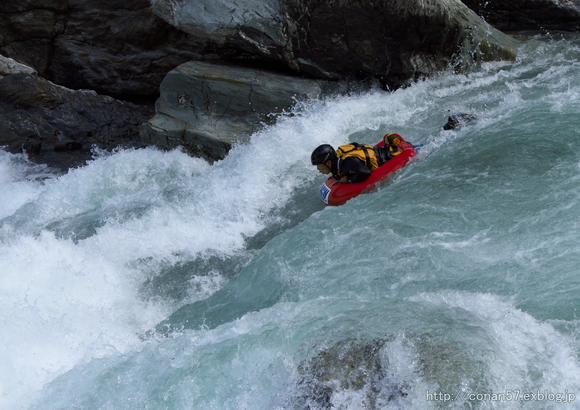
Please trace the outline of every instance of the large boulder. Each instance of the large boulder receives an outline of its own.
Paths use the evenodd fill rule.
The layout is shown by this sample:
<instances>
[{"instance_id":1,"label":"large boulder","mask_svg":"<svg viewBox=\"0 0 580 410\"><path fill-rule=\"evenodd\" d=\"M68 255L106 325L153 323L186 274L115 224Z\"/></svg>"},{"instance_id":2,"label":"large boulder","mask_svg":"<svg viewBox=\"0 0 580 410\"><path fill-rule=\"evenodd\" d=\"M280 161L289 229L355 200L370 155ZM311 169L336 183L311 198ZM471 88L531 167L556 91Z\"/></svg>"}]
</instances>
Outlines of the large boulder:
<instances>
[{"instance_id":1,"label":"large boulder","mask_svg":"<svg viewBox=\"0 0 580 410\"><path fill-rule=\"evenodd\" d=\"M181 146L196 155L212 160L223 158L234 142L246 142L250 135L258 129L260 125L272 120L271 114L279 113L291 107L298 99L319 98L322 89L320 81L303 79L256 69L219 65L202 62L190 62L181 65L167 74L161 85L161 95L156 104L156 115L142 127L141 136L144 142L168 149Z\"/></svg>"},{"instance_id":2,"label":"large boulder","mask_svg":"<svg viewBox=\"0 0 580 410\"><path fill-rule=\"evenodd\" d=\"M58 84L75 89L92 89L104 94L126 98L157 98L159 91L159 85L167 72L186 61L217 57L216 53L226 55L228 51L222 51L214 44L202 39L196 38L178 30L153 14L148 0L104 0L97 2L93 0L1 0L0 5L0 53L32 67L42 76Z\"/></svg>"},{"instance_id":3,"label":"large boulder","mask_svg":"<svg viewBox=\"0 0 580 410\"><path fill-rule=\"evenodd\" d=\"M239 49L275 63L283 64L296 72L317 78L329 79L374 77L389 85L398 86L408 80L446 69L451 63L460 69L468 68L477 61L515 58L515 41L491 27L459 0L376 0L362 2L358 0L219 0L152 0L153 11L162 18L179 29L223 47Z\"/></svg>"},{"instance_id":4,"label":"large boulder","mask_svg":"<svg viewBox=\"0 0 580 410\"><path fill-rule=\"evenodd\" d=\"M492 28L458 0L211 0L148 0L3 0L0 4L0 52L32 67L39 76L19 74L2 79L5 92L0 102L7 116L31 116L41 122L25 129L4 118L2 127L31 141L42 140L43 152L55 152L47 132L60 136L83 135L85 131L61 130L65 106L74 113L87 112L79 100L68 91L53 89L55 83L71 89L87 89L124 99L153 101L163 80L156 116L141 129L142 140L167 148L183 145L191 152L212 159L222 158L234 141L244 141L271 114L290 107L295 99L317 97L321 84L303 79L299 76L325 80L375 78L387 86L398 87L413 79L452 67L465 70L478 61L514 58L516 45L511 38ZM97 109L96 114L81 126L91 137L80 137L82 147L108 139L89 129L98 121L103 121L103 130L115 121ZM130 128L148 111L147 106L127 105L119 109ZM51 104L40 107L28 102L20 104L16 90L19 83L30 97L39 93ZM92 101L100 107L118 105L119 101L107 101L94 93L83 92L86 101ZM186 61L214 61L221 66L189 63L171 70ZM266 68L293 75L275 75L255 67ZM228 63L246 67L234 69ZM12 150L20 143L9 143ZM52 81L43 83L40 76Z\"/></svg>"},{"instance_id":5,"label":"large boulder","mask_svg":"<svg viewBox=\"0 0 580 410\"><path fill-rule=\"evenodd\" d=\"M96 146L105 149L117 146L137 146L139 128L153 113L150 107L137 105L116 100L108 96L97 95L94 91L84 90L75 91L54 84L36 75L31 68L0 56L0 145L15 153L26 151L30 158L64 170L70 167L79 165L92 156L91 149Z\"/></svg>"},{"instance_id":6,"label":"large boulder","mask_svg":"<svg viewBox=\"0 0 580 410\"><path fill-rule=\"evenodd\" d=\"M559 1L555 0L513 0L509 1L497 0L462 0L466 5L491 24L501 30L508 31L531 30L553 30L576 31L580 30L580 0Z\"/></svg>"}]
</instances>

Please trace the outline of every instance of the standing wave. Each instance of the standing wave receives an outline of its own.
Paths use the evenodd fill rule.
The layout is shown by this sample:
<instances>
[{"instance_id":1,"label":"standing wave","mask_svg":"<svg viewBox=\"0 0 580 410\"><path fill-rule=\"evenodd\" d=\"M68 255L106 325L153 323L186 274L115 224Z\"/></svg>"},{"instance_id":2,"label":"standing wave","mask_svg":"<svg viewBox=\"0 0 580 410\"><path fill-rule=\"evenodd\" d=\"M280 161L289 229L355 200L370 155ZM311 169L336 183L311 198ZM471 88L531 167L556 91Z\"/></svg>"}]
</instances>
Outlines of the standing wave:
<instances>
[{"instance_id":1,"label":"standing wave","mask_svg":"<svg viewBox=\"0 0 580 410\"><path fill-rule=\"evenodd\" d=\"M253 135L249 143L236 145L224 160L211 164L178 151L164 152L152 148L99 153L87 165L58 176L24 157L0 152L0 189L9 193L0 202L0 363L0 407L30 409L290 409L559 408L556 400L500 401L477 399L477 393L538 392L580 394L578 351L577 292L580 139L575 120L580 113L579 36L558 38L540 37L526 41L516 62L485 63L471 74L447 74L392 92L373 90L304 103ZM398 132L412 143L425 144L418 157L375 192L357 197L339 208L323 208L316 195L321 180L307 159L318 144L376 143L385 132ZM473 113L478 119L455 130L440 131L449 113ZM432 392L463 398L443 403Z\"/></svg>"}]
</instances>

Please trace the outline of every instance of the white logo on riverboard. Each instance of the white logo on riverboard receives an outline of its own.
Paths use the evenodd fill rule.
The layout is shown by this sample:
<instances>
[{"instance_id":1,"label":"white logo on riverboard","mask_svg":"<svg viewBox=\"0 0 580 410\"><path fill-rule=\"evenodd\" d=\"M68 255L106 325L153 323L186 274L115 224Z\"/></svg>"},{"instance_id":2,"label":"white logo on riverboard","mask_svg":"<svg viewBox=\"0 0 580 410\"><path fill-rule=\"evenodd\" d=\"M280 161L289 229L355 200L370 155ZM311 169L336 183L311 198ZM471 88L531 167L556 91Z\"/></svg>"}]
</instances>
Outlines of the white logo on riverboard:
<instances>
[{"instance_id":1,"label":"white logo on riverboard","mask_svg":"<svg viewBox=\"0 0 580 410\"><path fill-rule=\"evenodd\" d=\"M320 188L319 193L320 197L325 204L328 204L328 197L331 191L329 187L328 187L324 182Z\"/></svg>"}]
</instances>

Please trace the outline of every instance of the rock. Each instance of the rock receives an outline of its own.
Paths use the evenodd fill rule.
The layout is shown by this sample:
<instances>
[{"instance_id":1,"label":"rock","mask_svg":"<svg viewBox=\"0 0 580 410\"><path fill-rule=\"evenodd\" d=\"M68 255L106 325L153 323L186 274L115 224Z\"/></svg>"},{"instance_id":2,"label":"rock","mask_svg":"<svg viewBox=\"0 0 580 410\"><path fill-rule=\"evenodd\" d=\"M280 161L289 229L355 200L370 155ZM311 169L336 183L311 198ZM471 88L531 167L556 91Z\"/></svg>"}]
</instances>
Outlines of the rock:
<instances>
[{"instance_id":1,"label":"rock","mask_svg":"<svg viewBox=\"0 0 580 410\"><path fill-rule=\"evenodd\" d=\"M290 40L293 54L299 67L311 73L321 69L334 77L355 76L370 76L381 79L384 83L397 87L409 80L442 71L452 65L461 70L469 69L475 62L504 59L513 59L515 55L515 42L504 34L490 27L459 1L453 0L424 0L358 2L354 0L343 2L306 2L302 0L287 0L287 12L296 22L290 26L296 28Z\"/></svg>"},{"instance_id":2,"label":"rock","mask_svg":"<svg viewBox=\"0 0 580 410\"><path fill-rule=\"evenodd\" d=\"M52 48L52 41L56 35L59 28L63 27L68 17L68 5L66 0L4 0L0 6L0 51L4 55L15 59L32 67L41 74L47 69Z\"/></svg>"},{"instance_id":3,"label":"rock","mask_svg":"<svg viewBox=\"0 0 580 410\"><path fill-rule=\"evenodd\" d=\"M307 0L150 0L64 0L4 0L0 6L0 52L34 69L27 75L11 75L1 81L8 94L0 97L3 112L14 120L2 119L2 129L9 130L6 139L16 138L10 145L11 150L24 148L31 153L86 153L88 146L95 142L104 145L110 134L112 145L131 138L118 136L133 128L150 108L138 105L120 106L120 102L84 92L75 97L70 89L87 89L130 101L151 102L161 93L155 117L142 126L142 140L168 149L182 144L190 152L212 160L222 158L234 141L243 141L274 113L278 113L294 104L293 96L315 99L320 93L321 83L296 76L329 80L377 78L385 86L398 87L407 82L449 68L466 69L480 61L515 58L515 41L489 26L458 0ZM92 99L99 108L93 114L81 103ZM120 120L115 120L105 107L119 106ZM31 119L28 125L16 125L15 116ZM74 118L70 127L64 119L66 108ZM34 73L51 81L43 83ZM274 76L272 69L287 74ZM67 87L66 92L53 84ZM215 66L200 61L213 61Z\"/></svg>"},{"instance_id":4,"label":"rock","mask_svg":"<svg viewBox=\"0 0 580 410\"><path fill-rule=\"evenodd\" d=\"M383 404L394 401L409 394L411 387L391 380L387 367L388 361L381 351L387 342L393 341L392 336L368 341L353 339L344 340L321 352L307 362L300 365L298 371L300 375L288 403L284 403L283 408L318 409L334 409L333 396L343 394L347 392L359 392L360 407L373 409L382 407L378 402Z\"/></svg>"},{"instance_id":5,"label":"rock","mask_svg":"<svg viewBox=\"0 0 580 410\"><path fill-rule=\"evenodd\" d=\"M19 63L12 59L0 55L0 80L4 75L21 74L36 74L36 71L32 68L20 63Z\"/></svg>"},{"instance_id":6,"label":"rock","mask_svg":"<svg viewBox=\"0 0 580 410\"><path fill-rule=\"evenodd\" d=\"M72 166L80 165L92 156L91 149L95 146L106 149L118 146L135 146L138 142L138 129L153 113L150 107L137 105L116 100L110 97L98 95L93 91L76 91L55 85L44 79L30 74L23 69L24 73L8 75L0 79L0 145L14 153L26 151L32 159L65 170Z\"/></svg>"},{"instance_id":7,"label":"rock","mask_svg":"<svg viewBox=\"0 0 580 410\"><path fill-rule=\"evenodd\" d=\"M465 4L488 22L500 30L509 31L532 30L553 30L576 31L580 30L580 0L557 1L553 0L514 0L510 1L490 0L462 0Z\"/></svg>"},{"instance_id":8,"label":"rock","mask_svg":"<svg viewBox=\"0 0 580 410\"><path fill-rule=\"evenodd\" d=\"M477 119L477 117L475 114L465 113L454 113L449 116L447 122L443 127L443 130L453 130L459 126L461 126Z\"/></svg>"},{"instance_id":9,"label":"rock","mask_svg":"<svg viewBox=\"0 0 580 410\"><path fill-rule=\"evenodd\" d=\"M142 127L141 134L143 142L170 149L181 145L191 153L211 160L222 159L234 142L243 142L264 123L272 121L271 113L279 113L291 107L297 99L318 98L321 93L321 82L293 77L250 68L217 65L203 62L190 62L181 65L167 74L161 85L161 96L157 102L155 116Z\"/></svg>"},{"instance_id":10,"label":"rock","mask_svg":"<svg viewBox=\"0 0 580 410\"><path fill-rule=\"evenodd\" d=\"M216 50L227 56L227 51L219 51L219 47L204 40L192 37L174 28L153 14L148 0L105 0L98 2L87 0L3 0L0 6L0 53L32 67L42 76L55 83L74 89L93 89L101 93L124 98L157 98L159 91L159 85L167 72L185 61L217 58Z\"/></svg>"},{"instance_id":11,"label":"rock","mask_svg":"<svg viewBox=\"0 0 580 410\"><path fill-rule=\"evenodd\" d=\"M207 39L218 44L224 44L241 29L263 33L273 40L277 44L281 44L283 37L280 31L280 25L282 21L281 12L281 6L279 0L244 0L240 1L226 0L196 0L192 1L164 0L151 0L153 12L161 17L173 26L198 37Z\"/></svg>"},{"instance_id":12,"label":"rock","mask_svg":"<svg viewBox=\"0 0 580 410\"><path fill-rule=\"evenodd\" d=\"M256 1L160 0L147 0L106 0L97 3L87 0L4 0L0 8L0 52L32 67L41 75L55 83L75 89L85 88L122 98L153 97L158 95L158 86L167 72L185 61L227 61L279 69L284 68L308 76L327 79L375 77L389 85L398 86L410 79L444 69L452 62L465 69L474 61L514 57L513 42L492 29L458 0L343 1L267 0ZM463 52L456 61L458 50Z\"/></svg>"},{"instance_id":13,"label":"rock","mask_svg":"<svg viewBox=\"0 0 580 410\"><path fill-rule=\"evenodd\" d=\"M283 64L296 72L318 78L329 79L374 77L389 85L398 86L408 80L446 69L451 63L464 70L475 62L500 59L514 59L516 42L488 25L458 0L411 0L399 1L377 0L365 2L354 0L289 0L245 1L223 0L219 2L200 0L152 0L153 11L172 25L199 38L206 39L217 45L226 46L250 53L272 62Z\"/></svg>"}]
</instances>

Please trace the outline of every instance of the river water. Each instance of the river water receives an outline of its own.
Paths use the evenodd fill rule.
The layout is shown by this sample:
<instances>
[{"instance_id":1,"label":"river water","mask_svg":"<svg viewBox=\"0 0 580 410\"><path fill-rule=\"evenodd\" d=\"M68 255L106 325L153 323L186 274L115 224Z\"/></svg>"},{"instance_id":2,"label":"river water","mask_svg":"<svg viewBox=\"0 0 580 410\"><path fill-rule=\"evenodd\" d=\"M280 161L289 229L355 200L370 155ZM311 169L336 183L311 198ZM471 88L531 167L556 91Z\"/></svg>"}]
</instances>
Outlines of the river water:
<instances>
[{"instance_id":1,"label":"river water","mask_svg":"<svg viewBox=\"0 0 580 410\"><path fill-rule=\"evenodd\" d=\"M552 36L526 40L515 62L486 63L470 74L445 74L390 93L379 89L299 104L294 111L252 136L251 143L235 147L227 158L212 165L181 152L146 149L99 153L85 166L60 175L21 156L0 152L0 409L419 409L442 408L515 409L580 408L579 319L580 291L580 36ZM323 207L316 192L323 179L308 162L311 150L321 143L376 143L385 132L398 132L413 144L425 144L417 158L376 191L357 197L341 207ZM474 113L478 119L453 130L441 131L449 113Z\"/></svg>"}]
</instances>

